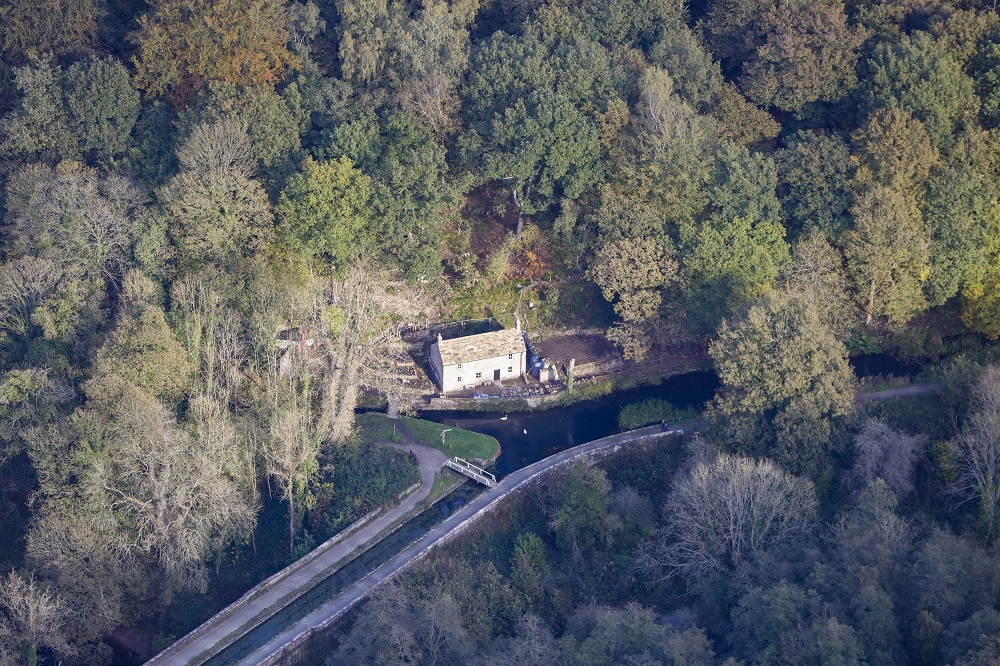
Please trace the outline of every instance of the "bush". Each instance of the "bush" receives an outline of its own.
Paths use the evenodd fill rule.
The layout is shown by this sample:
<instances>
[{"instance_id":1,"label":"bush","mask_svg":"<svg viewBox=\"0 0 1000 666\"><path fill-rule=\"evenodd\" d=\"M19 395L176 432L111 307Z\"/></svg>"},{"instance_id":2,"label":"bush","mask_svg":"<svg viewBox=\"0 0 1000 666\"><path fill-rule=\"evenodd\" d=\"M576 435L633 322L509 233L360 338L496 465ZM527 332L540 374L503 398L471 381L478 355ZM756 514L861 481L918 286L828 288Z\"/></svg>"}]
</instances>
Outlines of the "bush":
<instances>
[{"instance_id":1,"label":"bush","mask_svg":"<svg viewBox=\"0 0 1000 666\"><path fill-rule=\"evenodd\" d=\"M392 501L397 495L419 481L420 475L414 460L407 454L388 447L371 443L364 443L358 446L348 445L338 448L324 468L315 486L316 502L310 511L307 519L310 530L320 543L365 514Z\"/></svg>"},{"instance_id":2,"label":"bush","mask_svg":"<svg viewBox=\"0 0 1000 666\"><path fill-rule=\"evenodd\" d=\"M564 406L578 402L592 400L609 395L615 390L615 386L612 380L607 379L585 382L575 382L573 388L573 393L565 392L561 394L559 404Z\"/></svg>"},{"instance_id":3,"label":"bush","mask_svg":"<svg viewBox=\"0 0 1000 666\"><path fill-rule=\"evenodd\" d=\"M663 399L652 398L636 403L627 404L620 409L618 417L618 425L621 430L631 430L665 420L669 424L676 423L696 417L698 413L695 409L688 408L684 409L678 408L668 401Z\"/></svg>"}]
</instances>

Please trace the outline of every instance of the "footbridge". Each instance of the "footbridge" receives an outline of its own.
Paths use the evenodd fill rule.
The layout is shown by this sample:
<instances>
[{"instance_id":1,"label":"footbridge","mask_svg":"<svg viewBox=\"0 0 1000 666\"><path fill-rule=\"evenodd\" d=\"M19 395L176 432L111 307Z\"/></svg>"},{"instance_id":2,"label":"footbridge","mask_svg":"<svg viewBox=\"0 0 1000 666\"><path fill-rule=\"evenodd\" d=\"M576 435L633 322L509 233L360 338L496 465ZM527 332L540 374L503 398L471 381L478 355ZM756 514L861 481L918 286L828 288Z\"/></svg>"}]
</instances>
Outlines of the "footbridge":
<instances>
[{"instance_id":1,"label":"footbridge","mask_svg":"<svg viewBox=\"0 0 1000 666\"><path fill-rule=\"evenodd\" d=\"M698 419L681 424L671 430L663 431L659 425L610 436L568 449L513 472L482 493L431 530L427 534L339 595L333 598L278 635L240 663L273 666L311 663L316 661L306 653L306 644L317 634L323 632L377 587L390 580L412 564L422 559L436 546L456 536L494 509L505 498L547 473L577 459L601 457L617 451L624 446L682 434L687 430L704 427L704 421Z\"/></svg>"},{"instance_id":2,"label":"footbridge","mask_svg":"<svg viewBox=\"0 0 1000 666\"><path fill-rule=\"evenodd\" d=\"M496 477L491 473L457 456L445 462L448 467L488 487L494 487L497 483Z\"/></svg>"},{"instance_id":3,"label":"footbridge","mask_svg":"<svg viewBox=\"0 0 1000 666\"><path fill-rule=\"evenodd\" d=\"M489 488L398 554L291 626L276 634L271 640L248 656L237 661L242 664L291 666L310 662L304 646L315 636L322 633L372 591L427 555L432 549L459 534L487 514L505 498L554 469L581 458L597 458L614 452L625 446L672 436L703 428L706 422L697 418L664 431L657 425L599 439L563 451L513 472L498 482L493 476L481 468L477 468L485 479L493 479ZM195 650L182 654L173 646L153 659L152 664L174 664L192 666L201 664L223 647L217 644L207 652ZM909 396L941 390L939 384L913 386L857 396L857 402ZM255 624L239 622L230 625L232 633L220 642L235 645L251 633ZM437 465L442 464L475 467L466 461L442 460ZM198 638L199 629L178 643ZM315 578L301 587L304 591L315 582ZM466 470L458 469L467 476L471 476ZM260 616L266 615L270 610L261 612ZM233 606L244 603L242 599Z\"/></svg>"}]
</instances>

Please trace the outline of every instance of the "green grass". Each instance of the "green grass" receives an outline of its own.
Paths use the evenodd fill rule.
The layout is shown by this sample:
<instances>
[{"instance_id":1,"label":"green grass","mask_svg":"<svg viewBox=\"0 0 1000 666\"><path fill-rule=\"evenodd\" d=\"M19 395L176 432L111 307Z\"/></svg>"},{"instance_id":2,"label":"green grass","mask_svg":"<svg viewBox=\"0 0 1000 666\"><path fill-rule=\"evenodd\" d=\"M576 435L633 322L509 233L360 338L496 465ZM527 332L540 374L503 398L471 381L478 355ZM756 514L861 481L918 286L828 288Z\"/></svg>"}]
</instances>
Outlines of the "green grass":
<instances>
[{"instance_id":1,"label":"green grass","mask_svg":"<svg viewBox=\"0 0 1000 666\"><path fill-rule=\"evenodd\" d=\"M573 384L574 385L572 394L566 391L561 393L558 400L548 404L552 407L561 406L567 406L575 403L593 400L609 395L615 391L615 384L613 380L609 379L603 379Z\"/></svg>"},{"instance_id":2,"label":"green grass","mask_svg":"<svg viewBox=\"0 0 1000 666\"><path fill-rule=\"evenodd\" d=\"M648 425L654 424L664 420L669 424L677 423L697 417L698 411L690 408L684 409L678 408L668 401L663 399L652 398L639 402L625 405L619 410L618 421L620 430L631 430Z\"/></svg>"},{"instance_id":3,"label":"green grass","mask_svg":"<svg viewBox=\"0 0 1000 666\"><path fill-rule=\"evenodd\" d=\"M438 471L430 493L421 504L425 506L430 506L435 501L469 479L466 477L446 467Z\"/></svg>"},{"instance_id":4,"label":"green grass","mask_svg":"<svg viewBox=\"0 0 1000 666\"><path fill-rule=\"evenodd\" d=\"M439 449L450 457L457 456L468 459L476 459L491 460L498 454L500 446L497 440L489 436L453 427L445 426L438 423L407 417L400 417L400 421L420 443ZM441 432L446 429L450 430L445 435L445 442L442 446Z\"/></svg>"},{"instance_id":5,"label":"green grass","mask_svg":"<svg viewBox=\"0 0 1000 666\"><path fill-rule=\"evenodd\" d=\"M400 443L404 441L403 436L397 430L394 422L382 414L361 414L356 417L356 423L361 429L361 433L364 438L369 440L387 442Z\"/></svg>"}]
</instances>

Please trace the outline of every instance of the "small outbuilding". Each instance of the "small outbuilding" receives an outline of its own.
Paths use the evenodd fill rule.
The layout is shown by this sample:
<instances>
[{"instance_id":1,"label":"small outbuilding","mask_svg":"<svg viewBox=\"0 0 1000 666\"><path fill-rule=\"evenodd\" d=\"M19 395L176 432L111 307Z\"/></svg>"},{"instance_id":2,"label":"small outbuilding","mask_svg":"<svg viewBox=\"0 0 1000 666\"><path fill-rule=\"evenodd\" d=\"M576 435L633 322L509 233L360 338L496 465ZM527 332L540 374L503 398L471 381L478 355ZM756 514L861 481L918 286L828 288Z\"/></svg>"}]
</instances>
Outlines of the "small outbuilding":
<instances>
[{"instance_id":1,"label":"small outbuilding","mask_svg":"<svg viewBox=\"0 0 1000 666\"><path fill-rule=\"evenodd\" d=\"M497 382L520 377L526 371L527 351L520 323L516 321L515 328L444 340L439 334L430 351L430 362L437 383L443 392L457 391L490 382Z\"/></svg>"}]
</instances>

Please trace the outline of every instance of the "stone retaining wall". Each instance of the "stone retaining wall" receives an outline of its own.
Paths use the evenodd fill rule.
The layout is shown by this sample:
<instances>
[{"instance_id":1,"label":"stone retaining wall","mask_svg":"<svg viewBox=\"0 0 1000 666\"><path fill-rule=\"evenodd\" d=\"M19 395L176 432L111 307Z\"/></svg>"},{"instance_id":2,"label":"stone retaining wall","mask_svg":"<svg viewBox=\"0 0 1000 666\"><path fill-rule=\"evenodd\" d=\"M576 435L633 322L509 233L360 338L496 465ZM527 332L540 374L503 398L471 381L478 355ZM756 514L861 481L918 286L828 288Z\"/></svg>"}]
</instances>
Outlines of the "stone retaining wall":
<instances>
[{"instance_id":1,"label":"stone retaining wall","mask_svg":"<svg viewBox=\"0 0 1000 666\"><path fill-rule=\"evenodd\" d=\"M402 492L393 500L364 515L353 523L324 542L302 557L258 584L249 590L237 600L211 617L181 639L153 657L145 666L155 666L169 663L172 654L183 645L209 631L216 622L239 610L253 599L272 588L283 579L319 557L331 548L380 515L420 487L421 483L417 482ZM229 645L231 641L215 645L214 655ZM282 606L286 605L298 595L293 595L291 599L285 599Z\"/></svg>"},{"instance_id":2,"label":"stone retaining wall","mask_svg":"<svg viewBox=\"0 0 1000 666\"><path fill-rule=\"evenodd\" d=\"M594 362L574 365L574 379L617 372L624 367L624 362L621 356L614 356L616 357L602 359ZM563 365L562 372L565 377L567 373L567 367Z\"/></svg>"},{"instance_id":3,"label":"stone retaining wall","mask_svg":"<svg viewBox=\"0 0 1000 666\"><path fill-rule=\"evenodd\" d=\"M613 440L603 445L600 439L580 446L592 448L553 463L539 469L498 495L470 516L450 529L447 533L432 542L388 574L368 592L372 591L392 580L413 564L423 560L435 548L450 541L467 530L490 512L500 503L513 494L521 492L527 487L537 482L552 471L583 459L596 460L613 454L625 446L652 441L668 435L683 434L685 430L672 430L662 433L658 426L640 429L644 433L625 440L616 435L604 439ZM332 649L334 632L333 628L340 619L365 597L361 596L350 604L321 623L302 631L269 657L256 663L260 666L305 666L316 663L319 656Z\"/></svg>"}]
</instances>

